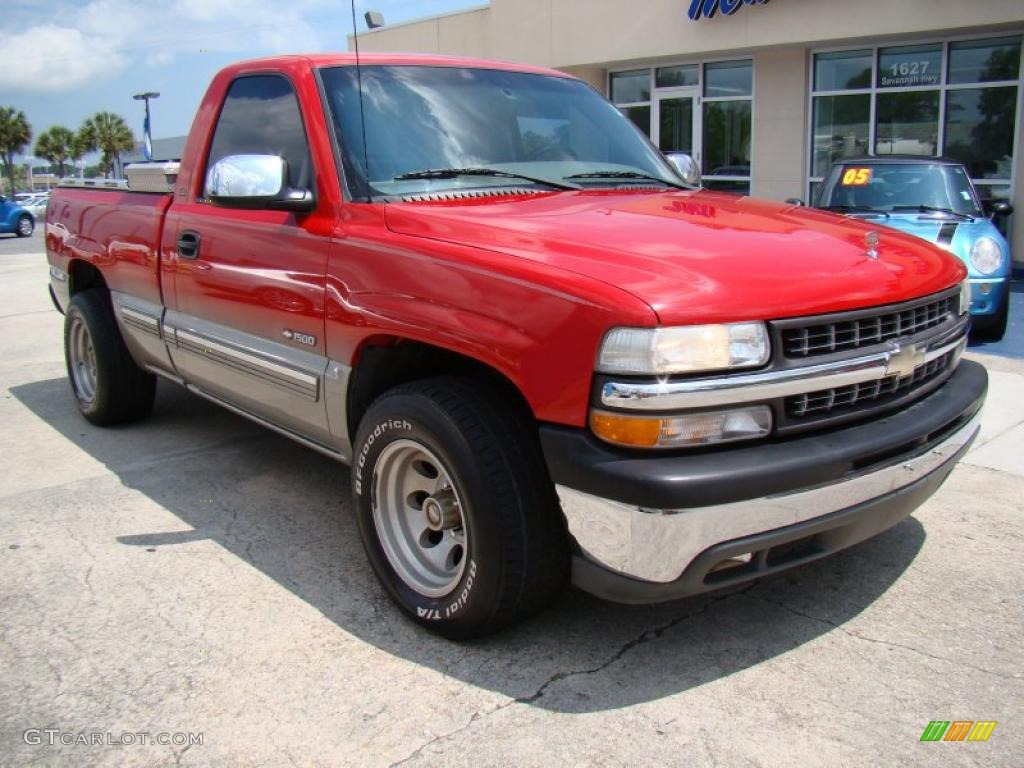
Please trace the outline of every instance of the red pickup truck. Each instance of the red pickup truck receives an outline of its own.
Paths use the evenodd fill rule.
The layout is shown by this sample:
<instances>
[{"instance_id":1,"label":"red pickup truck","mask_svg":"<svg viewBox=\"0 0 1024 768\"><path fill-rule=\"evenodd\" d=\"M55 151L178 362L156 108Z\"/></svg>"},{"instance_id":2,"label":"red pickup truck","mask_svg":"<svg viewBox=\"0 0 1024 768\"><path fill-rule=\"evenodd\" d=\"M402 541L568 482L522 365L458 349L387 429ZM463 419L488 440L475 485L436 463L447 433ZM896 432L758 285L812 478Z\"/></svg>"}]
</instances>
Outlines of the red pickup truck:
<instances>
[{"instance_id":1,"label":"red pickup truck","mask_svg":"<svg viewBox=\"0 0 1024 768\"><path fill-rule=\"evenodd\" d=\"M819 211L702 190L686 182L685 163L664 158L632 123L587 85L561 72L445 56L341 55L272 57L228 66L211 83L169 186L149 192L130 189L60 188L54 194L45 219L51 294L65 317L65 351L72 392L84 417L99 426L141 419L149 412L158 375L351 466L353 505L369 560L390 595L416 622L451 638L485 634L544 607L567 579L603 598L624 602L657 602L734 584L827 555L895 525L938 488L975 437L988 382L983 367L961 359L969 323L966 272L957 258L916 238Z\"/></svg>"}]
</instances>

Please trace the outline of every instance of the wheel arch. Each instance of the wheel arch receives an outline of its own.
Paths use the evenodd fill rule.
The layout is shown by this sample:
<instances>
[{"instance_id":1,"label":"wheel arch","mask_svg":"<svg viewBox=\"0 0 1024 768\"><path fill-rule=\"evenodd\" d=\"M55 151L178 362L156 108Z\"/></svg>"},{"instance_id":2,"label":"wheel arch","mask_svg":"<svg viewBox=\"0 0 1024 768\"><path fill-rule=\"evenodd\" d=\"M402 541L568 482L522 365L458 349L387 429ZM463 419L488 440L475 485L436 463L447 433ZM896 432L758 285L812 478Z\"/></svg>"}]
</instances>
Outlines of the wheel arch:
<instances>
[{"instance_id":1,"label":"wheel arch","mask_svg":"<svg viewBox=\"0 0 1024 768\"><path fill-rule=\"evenodd\" d=\"M354 440L360 421L374 400L385 392L399 385L413 381L447 375L456 375L478 381L501 393L504 399L525 418L534 421L534 412L524 394L512 379L496 368L478 359L452 350L399 336L380 335L364 340L357 351L349 381L346 403L347 425L350 438Z\"/></svg>"},{"instance_id":2,"label":"wheel arch","mask_svg":"<svg viewBox=\"0 0 1024 768\"><path fill-rule=\"evenodd\" d=\"M68 265L68 289L70 297L83 290L94 289L99 291L109 300L110 292L102 273L95 265L82 259L72 259Z\"/></svg>"}]
</instances>

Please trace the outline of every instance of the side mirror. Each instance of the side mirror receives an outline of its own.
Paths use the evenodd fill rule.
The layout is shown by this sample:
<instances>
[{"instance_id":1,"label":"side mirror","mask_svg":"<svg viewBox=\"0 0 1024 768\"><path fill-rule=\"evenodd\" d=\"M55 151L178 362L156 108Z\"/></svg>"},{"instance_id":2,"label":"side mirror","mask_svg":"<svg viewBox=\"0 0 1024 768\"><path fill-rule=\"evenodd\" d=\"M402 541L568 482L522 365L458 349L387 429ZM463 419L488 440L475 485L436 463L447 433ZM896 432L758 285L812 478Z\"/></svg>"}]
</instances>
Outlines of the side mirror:
<instances>
[{"instance_id":1,"label":"side mirror","mask_svg":"<svg viewBox=\"0 0 1024 768\"><path fill-rule=\"evenodd\" d=\"M683 182L694 187L701 187L701 171L699 165L689 154L673 152L665 155L672 168Z\"/></svg>"},{"instance_id":2,"label":"side mirror","mask_svg":"<svg viewBox=\"0 0 1024 768\"><path fill-rule=\"evenodd\" d=\"M304 189L292 189L287 186L287 162L277 155L230 155L219 160L208 170L204 194L213 202L241 207L302 211L311 211L316 205L311 191Z\"/></svg>"},{"instance_id":3,"label":"side mirror","mask_svg":"<svg viewBox=\"0 0 1024 768\"><path fill-rule=\"evenodd\" d=\"M1012 214L1014 209L1010 202L1003 200L997 200L988 204L987 208L992 216L1008 216Z\"/></svg>"},{"instance_id":4,"label":"side mirror","mask_svg":"<svg viewBox=\"0 0 1024 768\"><path fill-rule=\"evenodd\" d=\"M785 202L787 204L796 206L805 207L806 203L800 198L791 197L786 199Z\"/></svg>"}]
</instances>

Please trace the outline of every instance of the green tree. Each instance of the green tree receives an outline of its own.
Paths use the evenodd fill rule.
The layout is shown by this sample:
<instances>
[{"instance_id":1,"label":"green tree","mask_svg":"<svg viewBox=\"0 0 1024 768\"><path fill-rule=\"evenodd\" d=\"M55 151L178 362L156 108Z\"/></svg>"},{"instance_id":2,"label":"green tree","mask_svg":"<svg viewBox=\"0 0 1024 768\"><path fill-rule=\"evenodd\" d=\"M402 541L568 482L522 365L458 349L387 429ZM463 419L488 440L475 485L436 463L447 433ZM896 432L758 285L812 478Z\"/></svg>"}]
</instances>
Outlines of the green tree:
<instances>
[{"instance_id":1,"label":"green tree","mask_svg":"<svg viewBox=\"0 0 1024 768\"><path fill-rule=\"evenodd\" d=\"M5 170L5 174L10 183L10 192L12 196L15 192L14 179L14 155L22 152L31 141L32 131L23 111L17 110L12 107L0 107L0 154Z\"/></svg>"},{"instance_id":2,"label":"green tree","mask_svg":"<svg viewBox=\"0 0 1024 768\"><path fill-rule=\"evenodd\" d=\"M14 181L13 190L28 190L27 170L25 165L17 164L14 167ZM0 194L2 194L4 185L10 187L10 176L5 170L0 172Z\"/></svg>"},{"instance_id":3,"label":"green tree","mask_svg":"<svg viewBox=\"0 0 1024 768\"><path fill-rule=\"evenodd\" d=\"M78 161L82 160L90 151L88 137L83 136L80 132L75 132L71 147L71 151L68 158L77 166Z\"/></svg>"},{"instance_id":4,"label":"green tree","mask_svg":"<svg viewBox=\"0 0 1024 768\"><path fill-rule=\"evenodd\" d=\"M44 158L57 166L59 174L62 178L65 173L65 165L72 156L74 150L75 134L70 130L62 126L54 126L38 136L34 152L36 156Z\"/></svg>"},{"instance_id":5,"label":"green tree","mask_svg":"<svg viewBox=\"0 0 1024 768\"><path fill-rule=\"evenodd\" d=\"M135 148L135 138L128 124L121 116L106 111L96 113L82 124L79 134L88 151L99 150L102 156L100 165L104 170L104 175L109 175L115 168L120 166L120 153Z\"/></svg>"}]
</instances>

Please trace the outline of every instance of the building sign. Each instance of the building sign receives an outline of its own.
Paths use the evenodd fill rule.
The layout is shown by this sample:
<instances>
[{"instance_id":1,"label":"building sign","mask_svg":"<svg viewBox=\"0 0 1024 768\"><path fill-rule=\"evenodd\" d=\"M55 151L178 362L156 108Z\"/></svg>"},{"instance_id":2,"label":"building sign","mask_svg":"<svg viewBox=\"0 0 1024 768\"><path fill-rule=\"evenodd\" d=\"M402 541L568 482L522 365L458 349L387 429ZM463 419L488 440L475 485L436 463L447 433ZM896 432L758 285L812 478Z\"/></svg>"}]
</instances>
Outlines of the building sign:
<instances>
[{"instance_id":1,"label":"building sign","mask_svg":"<svg viewBox=\"0 0 1024 768\"><path fill-rule=\"evenodd\" d=\"M879 70L879 87L901 87L939 85L938 67L933 66L933 62L924 56L918 59L910 57L904 57L899 60L893 61Z\"/></svg>"},{"instance_id":2,"label":"building sign","mask_svg":"<svg viewBox=\"0 0 1024 768\"><path fill-rule=\"evenodd\" d=\"M743 5L765 5L769 0L691 0L688 15L690 20L697 21L703 18L713 18L718 10L724 15L731 16Z\"/></svg>"}]
</instances>

